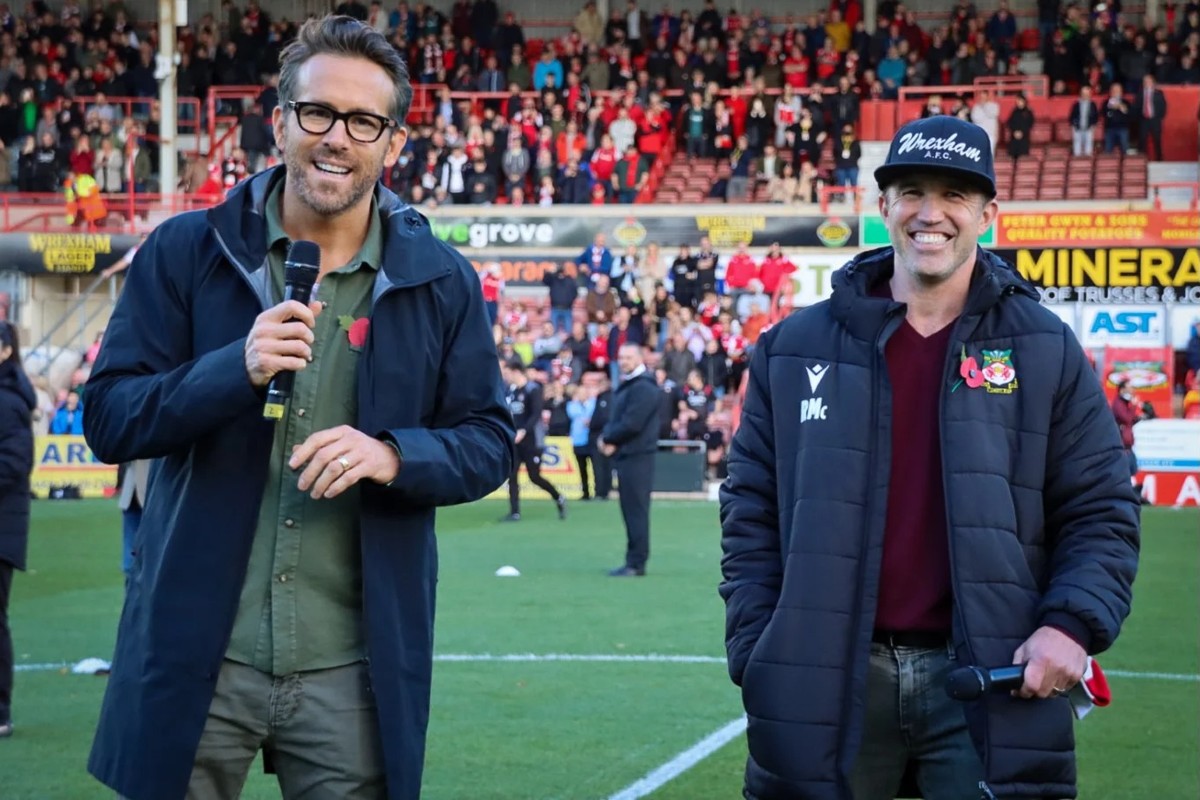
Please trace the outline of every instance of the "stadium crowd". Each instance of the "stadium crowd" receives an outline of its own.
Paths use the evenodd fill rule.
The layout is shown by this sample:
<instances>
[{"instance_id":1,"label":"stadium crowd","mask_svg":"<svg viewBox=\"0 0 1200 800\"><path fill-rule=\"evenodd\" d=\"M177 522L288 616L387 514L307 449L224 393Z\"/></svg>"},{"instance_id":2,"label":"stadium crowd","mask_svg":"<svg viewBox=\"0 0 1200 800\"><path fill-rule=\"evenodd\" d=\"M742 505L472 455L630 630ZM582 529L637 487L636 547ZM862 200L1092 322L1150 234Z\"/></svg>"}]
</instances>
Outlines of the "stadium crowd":
<instances>
[{"instance_id":1,"label":"stadium crowd","mask_svg":"<svg viewBox=\"0 0 1200 800\"><path fill-rule=\"evenodd\" d=\"M717 157L729 170L715 195L736 194L750 178L777 179L768 195L779 202L812 201L814 181L848 182L856 177L858 150L853 136L861 98L894 98L902 86L964 85L977 77L1013 73L1021 50L1032 44L1004 0L990 14L960 0L946 19L932 20L893 0L882 1L875 32L868 32L859 0L835 0L797 25L778 22L757 13L721 12L711 0L698 9L645 11L636 2L614 3L606 21L589 1L574 18L569 33L550 39L530 38L512 11L502 13L494 0L460 0L447 7L347 0L335 9L379 28L405 54L414 83L434 93L431 115L415 125L403 156L384 181L412 203L590 203L634 201L656 159L678 147L692 157ZM71 0L57 6L34 0L20 12L0 3L0 142L0 187L57 192L68 174L93 176L101 193L158 189L157 30L152 20L138 20L121 0L84 7ZM1106 122L1130 125L1147 75L1157 84L1200 83L1200 3L1167 3L1161 23L1124 19L1119 2L1082 4L1043 0L1036 4L1044 68L1057 95L1087 90L1097 97L1122 96L1126 106L1101 109ZM269 162L274 150L268 123L274 107L277 57L297 28L286 16L276 19L252 0L241 6L225 0L219 16L207 14L178 30L176 86L180 99L203 100L211 87L263 85L263 93L248 107L237 104L224 110L243 118L239 150L226 158L199 159L182 172L184 190L216 193ZM978 122L993 115L990 99L972 96L947 102L946 114L961 106ZM192 124L205 107L187 102L179 108L182 124ZM1006 131L1024 130L1033 120L1025 112L1004 123Z\"/></svg>"},{"instance_id":2,"label":"stadium crowd","mask_svg":"<svg viewBox=\"0 0 1200 800\"><path fill-rule=\"evenodd\" d=\"M878 25L869 33L859 0L835 0L797 24L719 8L710 0L697 9L646 11L635 2L615 3L607 20L587 1L563 35L548 40L529 37L514 13L489 0L460 0L448 5L347 1L334 8L381 30L406 57L414 84L432 96L384 183L413 204L480 204L633 203L656 160L677 150L690 159L714 159L723 167L709 194L738 200L756 183L773 203L813 203L822 182L857 185L860 150L856 131L862 99L892 99L902 86L957 86L1015 71L1021 52L1038 46L1054 94L1081 94L1072 111L1077 153L1091 152L1091 128L1102 122L1105 148L1129 148L1131 126L1145 149L1155 106L1154 84L1200 83L1200 3L1165 4L1162 22L1125 19L1119 3L1038 1L1036 38L1021 30L1006 0L983 14L967 0L938 20L892 0L880 2ZM663 437L708 439L715 466L731 431L730 399L758 335L769 324L773 292L793 266L776 248L759 260L744 249L718 256L709 243L659 243L614 254L600 236L576 263L579 275L548 274L549 316L530 315L519 298L504 302L498 274L482 275L496 314L496 344L502 357L526 362L546 389L549 432L571 434L567 402L594 390L584 374L611 371L620 343L645 342L664 388ZM77 191L82 182L104 194L157 191L160 134L155 65L157 30L152 20L139 20L121 0L83 7L71 0L55 7L36 0L19 12L0 3L0 154L0 186L34 192ZM223 103L218 112L241 118L239 145L226 156L186 163L179 189L216 196L277 158L269 121L278 101L277 57L297 25L250 2L224 1L219 15L206 14L178 30L176 86L180 99L203 100L211 87L262 85L254 99ZM923 114L967 115L1015 158L1027 153L1033 114L1023 102L1001 123L997 103L986 91L962 97L931 97ZM183 103L179 115L184 125L202 121L206 105ZM69 402L60 389L45 417Z\"/></svg>"}]
</instances>

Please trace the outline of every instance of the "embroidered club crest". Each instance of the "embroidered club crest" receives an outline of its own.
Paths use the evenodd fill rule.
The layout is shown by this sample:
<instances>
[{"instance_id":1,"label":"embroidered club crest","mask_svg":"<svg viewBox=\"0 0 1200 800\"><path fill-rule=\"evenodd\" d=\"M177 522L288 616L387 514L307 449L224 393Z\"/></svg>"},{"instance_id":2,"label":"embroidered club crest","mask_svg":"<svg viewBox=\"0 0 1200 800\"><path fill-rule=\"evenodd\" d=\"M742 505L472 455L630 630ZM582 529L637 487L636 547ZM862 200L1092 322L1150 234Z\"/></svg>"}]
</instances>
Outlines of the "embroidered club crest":
<instances>
[{"instance_id":1,"label":"embroidered club crest","mask_svg":"<svg viewBox=\"0 0 1200 800\"><path fill-rule=\"evenodd\" d=\"M985 382L985 390L990 393L1011 394L1018 386L1017 376L1012 361L1012 349L1007 350L983 350L982 354L984 363L981 371Z\"/></svg>"}]
</instances>

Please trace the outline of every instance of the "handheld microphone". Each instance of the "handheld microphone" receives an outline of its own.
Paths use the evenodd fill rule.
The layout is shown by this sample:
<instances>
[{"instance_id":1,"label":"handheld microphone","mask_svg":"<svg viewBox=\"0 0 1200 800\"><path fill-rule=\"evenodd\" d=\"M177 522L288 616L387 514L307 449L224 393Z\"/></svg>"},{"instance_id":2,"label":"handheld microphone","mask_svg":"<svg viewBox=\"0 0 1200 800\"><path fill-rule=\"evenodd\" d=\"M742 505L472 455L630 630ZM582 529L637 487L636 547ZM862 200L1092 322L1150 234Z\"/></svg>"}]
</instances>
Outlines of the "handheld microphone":
<instances>
[{"instance_id":1,"label":"handheld microphone","mask_svg":"<svg viewBox=\"0 0 1200 800\"><path fill-rule=\"evenodd\" d=\"M319 246L312 241L298 240L291 244L284 264L284 300L294 300L306 305L310 302L313 287L319 274L320 256ZM262 416L267 419L276 420L283 418L286 404L289 398L294 382L295 373L291 370L278 372L268 384L267 397Z\"/></svg>"},{"instance_id":2,"label":"handheld microphone","mask_svg":"<svg viewBox=\"0 0 1200 800\"><path fill-rule=\"evenodd\" d=\"M973 666L953 670L947 677L945 690L952 699L962 701L975 701L988 692L1004 692L1019 689L1024 683L1025 664L991 668L984 668Z\"/></svg>"}]
</instances>

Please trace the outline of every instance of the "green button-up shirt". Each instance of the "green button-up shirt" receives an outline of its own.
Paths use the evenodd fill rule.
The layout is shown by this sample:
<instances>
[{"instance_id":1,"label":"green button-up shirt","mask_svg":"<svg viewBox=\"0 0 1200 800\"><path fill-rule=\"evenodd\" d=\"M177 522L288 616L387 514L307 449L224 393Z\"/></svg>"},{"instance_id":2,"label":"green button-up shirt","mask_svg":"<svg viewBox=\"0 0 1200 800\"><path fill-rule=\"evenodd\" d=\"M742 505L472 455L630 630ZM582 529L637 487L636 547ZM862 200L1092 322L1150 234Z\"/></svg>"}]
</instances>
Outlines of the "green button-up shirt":
<instances>
[{"instance_id":1,"label":"green button-up shirt","mask_svg":"<svg viewBox=\"0 0 1200 800\"><path fill-rule=\"evenodd\" d=\"M382 258L382 223L373 201L368 234L360 250L349 264L323 275L313 297L327 304L316 319L313 360L297 374L285 416L277 421L269 470L247 573L226 657L275 675L340 666L361 659L365 654L363 627L359 530L359 494L355 486L335 498L315 500L296 488L300 472L291 470L286 462L291 450L316 432L357 421L356 372L359 355L347 336L350 323L369 315L373 285ZM267 199L268 261L276 298L283 298L285 258L290 242L281 224L280 204L284 182L280 180Z\"/></svg>"}]
</instances>

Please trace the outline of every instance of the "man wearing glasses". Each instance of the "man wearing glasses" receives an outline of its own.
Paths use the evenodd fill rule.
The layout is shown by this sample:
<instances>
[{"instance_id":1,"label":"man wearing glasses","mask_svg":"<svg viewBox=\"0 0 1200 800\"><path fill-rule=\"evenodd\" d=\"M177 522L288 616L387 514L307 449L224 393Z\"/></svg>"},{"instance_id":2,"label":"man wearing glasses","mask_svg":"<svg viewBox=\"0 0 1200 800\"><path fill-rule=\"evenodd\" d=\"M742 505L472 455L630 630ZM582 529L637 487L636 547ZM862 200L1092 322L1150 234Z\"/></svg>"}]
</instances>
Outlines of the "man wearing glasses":
<instances>
[{"instance_id":1,"label":"man wearing glasses","mask_svg":"<svg viewBox=\"0 0 1200 800\"><path fill-rule=\"evenodd\" d=\"M308 21L283 53L274 131L285 164L244 181L217 207L168 219L139 249L88 386L87 438L97 456L108 463L155 458L110 679L88 768L97 778L130 800L237 797L259 751L286 797L408 800L419 796L429 702L436 560L434 514L436 507L473 501L496 489L510 473L514 436L478 279L466 260L434 237L426 220L377 183L396 161L408 135L402 124L413 96L404 64L384 37L365 24L340 16ZM319 247L319 273L311 304L285 300L284 260L300 240ZM283 371L295 377L282 419L263 419L266 388Z\"/></svg>"}]
</instances>

